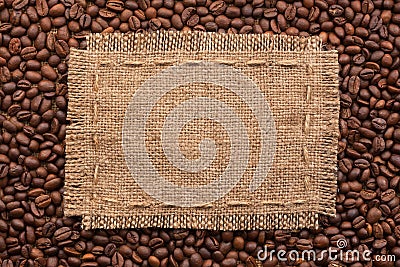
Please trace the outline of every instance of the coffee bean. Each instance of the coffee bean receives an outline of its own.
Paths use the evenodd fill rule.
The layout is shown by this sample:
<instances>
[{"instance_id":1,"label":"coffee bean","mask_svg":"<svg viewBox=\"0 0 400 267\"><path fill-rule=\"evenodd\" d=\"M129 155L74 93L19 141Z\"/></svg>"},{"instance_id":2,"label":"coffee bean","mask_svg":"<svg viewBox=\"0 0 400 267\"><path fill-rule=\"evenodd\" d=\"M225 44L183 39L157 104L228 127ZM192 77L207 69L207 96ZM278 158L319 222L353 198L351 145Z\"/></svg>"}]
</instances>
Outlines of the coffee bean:
<instances>
[{"instance_id":1,"label":"coffee bean","mask_svg":"<svg viewBox=\"0 0 400 267\"><path fill-rule=\"evenodd\" d=\"M150 257L151 253L151 249L148 247L144 246L140 246L137 248L137 252L139 256L143 259L148 259Z\"/></svg>"},{"instance_id":2,"label":"coffee bean","mask_svg":"<svg viewBox=\"0 0 400 267\"><path fill-rule=\"evenodd\" d=\"M110 243L106 245L104 249L104 254L108 257L110 257L116 252L117 248L115 244L111 243ZM102 254L101 252L100 255Z\"/></svg>"},{"instance_id":3,"label":"coffee bean","mask_svg":"<svg viewBox=\"0 0 400 267\"><path fill-rule=\"evenodd\" d=\"M363 159L358 159L354 161L355 168L356 167L357 167L361 169L365 169L369 167L370 165L370 164L367 160Z\"/></svg>"},{"instance_id":4,"label":"coffee bean","mask_svg":"<svg viewBox=\"0 0 400 267\"><path fill-rule=\"evenodd\" d=\"M369 80L373 78L372 77L374 76L374 71L372 69L366 68L367 69L363 69L360 73L359 75L361 76L359 77L365 80Z\"/></svg>"},{"instance_id":5,"label":"coffee bean","mask_svg":"<svg viewBox=\"0 0 400 267\"><path fill-rule=\"evenodd\" d=\"M155 31L161 28L162 25L160 20L156 18L154 18L149 21L149 25L150 29L154 30ZM199 22L195 22L196 25Z\"/></svg>"},{"instance_id":6,"label":"coffee bean","mask_svg":"<svg viewBox=\"0 0 400 267\"><path fill-rule=\"evenodd\" d=\"M116 12L120 12L124 10L124 2L121 0L108 0L106 6L108 9Z\"/></svg>"},{"instance_id":7,"label":"coffee bean","mask_svg":"<svg viewBox=\"0 0 400 267\"><path fill-rule=\"evenodd\" d=\"M221 0L218 0L214 2L209 6L210 13L216 16L223 14L227 8L227 6L225 2Z\"/></svg>"},{"instance_id":8,"label":"coffee bean","mask_svg":"<svg viewBox=\"0 0 400 267\"><path fill-rule=\"evenodd\" d=\"M101 255L103 254L105 249L103 248L105 247L99 246L95 246L91 249L91 253L95 255ZM105 240L104 243L109 241L107 240ZM95 238L97 237L96 235ZM107 239L106 237L105 239Z\"/></svg>"},{"instance_id":9,"label":"coffee bean","mask_svg":"<svg viewBox=\"0 0 400 267\"><path fill-rule=\"evenodd\" d=\"M139 234L135 231L129 231L126 236L127 241L131 243L132 244L137 244L139 241Z\"/></svg>"},{"instance_id":10,"label":"coffee bean","mask_svg":"<svg viewBox=\"0 0 400 267\"><path fill-rule=\"evenodd\" d=\"M382 131L386 129L387 125L386 121L384 119L380 118L376 118L372 120L372 126L379 131Z\"/></svg>"},{"instance_id":11,"label":"coffee bean","mask_svg":"<svg viewBox=\"0 0 400 267\"><path fill-rule=\"evenodd\" d=\"M237 265L237 261L233 258L228 258L224 259L221 263L221 267L233 267Z\"/></svg>"},{"instance_id":12,"label":"coffee bean","mask_svg":"<svg viewBox=\"0 0 400 267\"><path fill-rule=\"evenodd\" d=\"M396 193L393 189L389 189L387 190L383 192L382 192L381 196L381 200L384 202L388 202L395 198L396 197Z\"/></svg>"},{"instance_id":13,"label":"coffee bean","mask_svg":"<svg viewBox=\"0 0 400 267\"><path fill-rule=\"evenodd\" d=\"M112 265L114 266L123 267L124 265L124 261L123 256L119 253L117 252L116 251L112 257Z\"/></svg>"},{"instance_id":14,"label":"coffee bean","mask_svg":"<svg viewBox=\"0 0 400 267\"><path fill-rule=\"evenodd\" d=\"M38 208L44 208L48 207L51 203L51 198L47 195L42 195L38 196L35 200L35 204L36 204Z\"/></svg>"},{"instance_id":15,"label":"coffee bean","mask_svg":"<svg viewBox=\"0 0 400 267\"><path fill-rule=\"evenodd\" d=\"M365 14L369 14L372 13L373 9L374 9L374 5L372 1L370 0L364 0L362 3L361 11Z\"/></svg>"},{"instance_id":16,"label":"coffee bean","mask_svg":"<svg viewBox=\"0 0 400 267\"><path fill-rule=\"evenodd\" d=\"M240 237L235 237L233 241L233 247L238 250L242 250L244 247L244 240L243 238L239 236Z\"/></svg>"},{"instance_id":17,"label":"coffee bean","mask_svg":"<svg viewBox=\"0 0 400 267\"><path fill-rule=\"evenodd\" d=\"M293 5L288 5L288 6L285 11L284 16L285 14L285 19L289 21L293 20L296 16L296 12L297 10L295 6Z\"/></svg>"},{"instance_id":18,"label":"coffee bean","mask_svg":"<svg viewBox=\"0 0 400 267\"><path fill-rule=\"evenodd\" d=\"M203 262L201 255L199 253L195 253L191 255L190 260L190 266L193 266L198 267L202 266Z\"/></svg>"},{"instance_id":19,"label":"coffee bean","mask_svg":"<svg viewBox=\"0 0 400 267\"><path fill-rule=\"evenodd\" d=\"M159 238L154 238L150 240L148 245L149 245L150 248L155 249L156 249L163 246L164 242L163 239Z\"/></svg>"},{"instance_id":20,"label":"coffee bean","mask_svg":"<svg viewBox=\"0 0 400 267\"><path fill-rule=\"evenodd\" d=\"M205 237L205 245L209 250L214 251L218 250L219 248L219 243L215 238L211 237L207 237L206 239Z\"/></svg>"},{"instance_id":21,"label":"coffee bean","mask_svg":"<svg viewBox=\"0 0 400 267\"><path fill-rule=\"evenodd\" d=\"M278 14L278 10L275 8L268 8L264 10L264 17L268 19L270 19L276 17Z\"/></svg>"},{"instance_id":22,"label":"coffee bean","mask_svg":"<svg viewBox=\"0 0 400 267\"><path fill-rule=\"evenodd\" d=\"M59 242L63 241L67 239L71 236L72 232L70 228L68 227L64 227L57 229L54 233L54 239L58 242Z\"/></svg>"},{"instance_id":23,"label":"coffee bean","mask_svg":"<svg viewBox=\"0 0 400 267\"><path fill-rule=\"evenodd\" d=\"M367 200L371 200L375 198L376 198L377 195L375 191L371 190L362 190L360 193L360 195L363 199Z\"/></svg>"},{"instance_id":24,"label":"coffee bean","mask_svg":"<svg viewBox=\"0 0 400 267\"><path fill-rule=\"evenodd\" d=\"M361 216L356 217L352 222L352 226L356 229L359 229L365 226L366 222L365 218Z\"/></svg>"},{"instance_id":25,"label":"coffee bean","mask_svg":"<svg viewBox=\"0 0 400 267\"><path fill-rule=\"evenodd\" d=\"M36 10L39 16L47 16L47 15L49 11L48 5L46 0L37 0L36 3Z\"/></svg>"},{"instance_id":26,"label":"coffee bean","mask_svg":"<svg viewBox=\"0 0 400 267\"><path fill-rule=\"evenodd\" d=\"M32 156L29 156L25 158L24 163L29 169L35 169L39 167L40 166L40 162L36 157ZM3 124L4 126L4 123Z\"/></svg>"},{"instance_id":27,"label":"coffee bean","mask_svg":"<svg viewBox=\"0 0 400 267\"><path fill-rule=\"evenodd\" d=\"M296 244L296 247L300 250L311 250L313 247L312 242L310 240L306 239L299 239Z\"/></svg>"},{"instance_id":28,"label":"coffee bean","mask_svg":"<svg viewBox=\"0 0 400 267\"><path fill-rule=\"evenodd\" d=\"M359 92L360 86L360 78L357 76L351 76L348 83L348 89L351 94L355 95Z\"/></svg>"},{"instance_id":29,"label":"coffee bean","mask_svg":"<svg viewBox=\"0 0 400 267\"><path fill-rule=\"evenodd\" d=\"M99 15L104 18L107 19L111 19L117 16L118 15L114 12L110 10L106 9L100 9L99 11Z\"/></svg>"},{"instance_id":30,"label":"coffee bean","mask_svg":"<svg viewBox=\"0 0 400 267\"><path fill-rule=\"evenodd\" d=\"M65 11L65 9L64 5L60 3L61 4L57 4L53 6L49 9L49 15L52 17L58 17L63 15Z\"/></svg>"},{"instance_id":31,"label":"coffee bean","mask_svg":"<svg viewBox=\"0 0 400 267\"><path fill-rule=\"evenodd\" d=\"M131 30L135 31L139 29L141 24L140 25L140 20L135 16L131 16L128 21L129 27Z\"/></svg>"},{"instance_id":32,"label":"coffee bean","mask_svg":"<svg viewBox=\"0 0 400 267\"><path fill-rule=\"evenodd\" d=\"M9 50L12 55L15 55L21 52L21 42L19 38L12 38L9 43Z\"/></svg>"},{"instance_id":33,"label":"coffee bean","mask_svg":"<svg viewBox=\"0 0 400 267\"><path fill-rule=\"evenodd\" d=\"M42 233L44 237L51 237L54 233L56 230L56 226L55 224L51 222L47 222L47 223L43 225L42 229Z\"/></svg>"},{"instance_id":34,"label":"coffee bean","mask_svg":"<svg viewBox=\"0 0 400 267\"><path fill-rule=\"evenodd\" d=\"M390 162L394 164L396 167L400 167L400 155L392 155L390 158Z\"/></svg>"},{"instance_id":35,"label":"coffee bean","mask_svg":"<svg viewBox=\"0 0 400 267\"><path fill-rule=\"evenodd\" d=\"M156 249L155 248L154 254L157 258L161 260L167 257L168 257L168 251L165 247L161 247Z\"/></svg>"},{"instance_id":36,"label":"coffee bean","mask_svg":"<svg viewBox=\"0 0 400 267\"><path fill-rule=\"evenodd\" d=\"M196 11L196 8L192 7L190 7L183 10L181 17L182 15L182 20L184 23L188 23L187 22L193 15L195 15Z\"/></svg>"},{"instance_id":37,"label":"coffee bean","mask_svg":"<svg viewBox=\"0 0 400 267\"><path fill-rule=\"evenodd\" d=\"M26 47L22 49L20 53L21 57L25 60L31 60L35 58L37 54L36 48L31 46L27 47Z\"/></svg>"},{"instance_id":38,"label":"coffee bean","mask_svg":"<svg viewBox=\"0 0 400 267\"><path fill-rule=\"evenodd\" d=\"M80 16L79 23L80 27L83 29L89 28L91 24L92 20L90 16L86 14L82 14L84 15Z\"/></svg>"},{"instance_id":39,"label":"coffee bean","mask_svg":"<svg viewBox=\"0 0 400 267\"><path fill-rule=\"evenodd\" d=\"M368 211L366 218L368 222L372 224L378 222L380 219L382 215L382 213L378 208L374 207Z\"/></svg>"}]
</instances>

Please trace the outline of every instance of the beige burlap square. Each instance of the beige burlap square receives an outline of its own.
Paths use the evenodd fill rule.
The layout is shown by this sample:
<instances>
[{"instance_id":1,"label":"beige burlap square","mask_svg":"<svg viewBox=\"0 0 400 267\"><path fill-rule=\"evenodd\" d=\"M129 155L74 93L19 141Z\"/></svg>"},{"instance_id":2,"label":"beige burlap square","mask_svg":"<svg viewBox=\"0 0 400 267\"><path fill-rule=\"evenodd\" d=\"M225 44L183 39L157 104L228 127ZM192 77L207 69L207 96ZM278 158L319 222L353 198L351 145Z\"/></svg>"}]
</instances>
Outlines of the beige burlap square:
<instances>
[{"instance_id":1,"label":"beige burlap square","mask_svg":"<svg viewBox=\"0 0 400 267\"><path fill-rule=\"evenodd\" d=\"M88 38L88 47L86 51L72 49L69 62L69 106L68 117L71 122L67 129L66 148L66 170L65 215L70 216L83 216L83 226L89 228L166 227L230 230L245 229L293 229L318 226L318 215L335 215L336 162L339 108L337 51L323 51L321 40L316 37L305 38L267 35L236 35L196 32L191 33L159 32L150 34L91 34Z\"/></svg>"}]
</instances>

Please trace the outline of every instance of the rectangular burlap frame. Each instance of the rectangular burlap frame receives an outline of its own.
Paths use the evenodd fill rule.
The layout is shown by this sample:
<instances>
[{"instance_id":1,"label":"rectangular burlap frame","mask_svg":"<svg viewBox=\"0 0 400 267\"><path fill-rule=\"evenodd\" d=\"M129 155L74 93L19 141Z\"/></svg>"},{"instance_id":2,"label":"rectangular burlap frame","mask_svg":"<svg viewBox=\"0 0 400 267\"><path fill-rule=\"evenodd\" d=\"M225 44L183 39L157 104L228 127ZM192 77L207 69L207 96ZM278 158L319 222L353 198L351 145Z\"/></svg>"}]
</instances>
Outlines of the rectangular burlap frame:
<instances>
[{"instance_id":1,"label":"rectangular burlap frame","mask_svg":"<svg viewBox=\"0 0 400 267\"><path fill-rule=\"evenodd\" d=\"M196 32L159 32L148 34L89 34L87 50L72 49L69 61L69 103L66 145L65 216L82 216L84 228L139 228L143 227L186 228L229 230L318 228L319 215L335 215L337 146L339 110L337 51L324 51L321 40L317 37L306 38L269 35L238 35ZM243 170L227 177L236 182L211 188L204 195L183 196L168 188L189 188L194 191L220 179L229 170L235 170L244 165ZM209 140L216 149L210 165L196 170L189 162L198 162L211 155L211 150L201 150L210 145ZM193 120L184 122L177 133L165 125L176 125L195 115ZM167 153L182 154L177 163L170 159ZM211 113L214 106L218 107L214 119L201 115ZM254 178L261 171L262 179L251 189ZM203 199L201 204L187 205L178 203L190 203L198 199ZM222 82L205 82L219 77ZM185 82L186 78L195 79L193 83ZM177 145L168 144L172 140L179 141ZM175 82L179 80L181 84L173 89ZM169 92L156 99L167 88ZM146 108L154 102L150 112ZM257 120L266 116L266 122ZM249 137L246 143L241 136ZM227 187L227 191L215 199ZM239 118L236 123L231 116ZM243 125L244 132L237 125Z\"/></svg>"}]
</instances>

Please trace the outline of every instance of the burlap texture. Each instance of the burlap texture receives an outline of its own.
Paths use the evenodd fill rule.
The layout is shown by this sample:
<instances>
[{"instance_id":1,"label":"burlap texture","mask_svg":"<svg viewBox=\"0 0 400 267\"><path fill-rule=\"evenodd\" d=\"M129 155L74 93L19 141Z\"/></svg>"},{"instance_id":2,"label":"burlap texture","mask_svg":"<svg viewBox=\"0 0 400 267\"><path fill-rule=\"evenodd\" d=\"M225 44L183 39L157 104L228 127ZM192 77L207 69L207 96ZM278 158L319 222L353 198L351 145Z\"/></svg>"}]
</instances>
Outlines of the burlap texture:
<instances>
[{"instance_id":1,"label":"burlap texture","mask_svg":"<svg viewBox=\"0 0 400 267\"><path fill-rule=\"evenodd\" d=\"M197 32L191 33L159 32L151 34L91 34L88 38L88 50L71 50L69 65L69 102L66 155L65 215L70 216L83 216L83 227L90 228L167 227L229 230L246 229L296 229L306 227L317 228L319 215L335 215L336 161L339 110L337 51L323 51L321 42L317 37L305 38L265 35L233 35ZM213 201L199 206L176 206L154 197L138 184L151 180L152 188L168 199L179 198L153 175L146 173L153 168L157 174L170 184L194 190L212 183L237 166L242 168L241 175L229 178L237 179L237 184L221 184L229 192L216 199L211 199L221 193L222 188L210 189L206 195ZM178 78L173 75L165 82L153 84L139 96L139 88L177 66L187 76L213 79L223 72L222 83L197 82L182 84L163 94L159 93L172 85ZM230 68L236 70L255 84L261 94L247 92L246 83L237 85L240 95L223 85L237 82L229 73ZM253 191L248 188L264 163L263 179ZM179 118L184 122L177 133L165 126L170 120L180 124ZM214 103L218 109L213 118L199 116L193 119L192 114L208 114ZM268 106L270 110L268 128L259 119ZM198 66L211 67L207 75L193 72ZM202 141L212 139L215 150L207 150ZM144 129L143 136L135 135L135 124ZM191 162L209 164L203 168L190 167ZM163 145L166 140L175 140L179 145ZM274 126L275 138L264 130ZM181 159L174 163L169 157L168 153ZM148 159L140 158L139 153L148 155ZM210 162L210 153L215 153ZM200 101L192 104L193 99Z\"/></svg>"}]
</instances>

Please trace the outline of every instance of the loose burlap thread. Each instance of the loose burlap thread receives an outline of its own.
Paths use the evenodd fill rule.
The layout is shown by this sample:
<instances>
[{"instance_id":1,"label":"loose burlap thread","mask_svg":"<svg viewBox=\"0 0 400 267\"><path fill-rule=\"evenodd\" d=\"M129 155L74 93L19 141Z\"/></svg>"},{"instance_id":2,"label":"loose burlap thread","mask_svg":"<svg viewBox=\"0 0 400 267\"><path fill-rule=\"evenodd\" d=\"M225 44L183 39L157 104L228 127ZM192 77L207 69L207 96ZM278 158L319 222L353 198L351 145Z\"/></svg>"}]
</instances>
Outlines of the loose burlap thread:
<instances>
[{"instance_id":1,"label":"loose burlap thread","mask_svg":"<svg viewBox=\"0 0 400 267\"><path fill-rule=\"evenodd\" d=\"M319 215L335 215L336 165L339 111L337 51L324 51L319 37L306 38L268 35L237 35L197 32L158 32L150 34L89 34L87 50L71 49L69 65L69 98L68 117L70 124L67 129L66 146L65 215L70 216L82 216L85 228L135 228L142 227L193 228L227 230L317 228ZM234 111L245 129L248 140L248 156L241 152L236 158L245 168L236 185L221 197L203 205L192 207L182 207L163 202L146 192L137 182L148 175L142 170L131 166L136 160L128 155L131 150L140 149L124 130L124 123L136 121L128 111L141 108L154 100L155 104L145 119L145 149L151 164L158 174L173 184L193 188L215 181L228 169L237 136L226 129L232 121L223 122L209 118L198 118L187 122L176 137L179 142L179 151L188 160L198 160L203 156L200 143L206 138L214 140L216 153L210 165L198 171L182 170L165 155L166 150L163 146L164 125L176 107L194 98L214 99ZM262 94L261 100L269 107L277 136L264 142L262 126L251 105L246 100L260 96L247 94L245 99L220 84L196 82L175 87L158 99L144 99L133 101L142 85L172 67L187 64L186 70L189 76L192 67L208 62L217 63L235 69L256 84ZM248 191L262 154L261 144L270 144L263 148L274 156L270 168L266 170L264 181L253 191ZM167 82L153 86L154 94L171 85ZM174 193L162 191L163 184L153 183L165 195ZM233 78L225 75L222 79L227 83ZM210 199L215 192L210 189ZM183 118L188 114L177 113Z\"/></svg>"}]
</instances>

